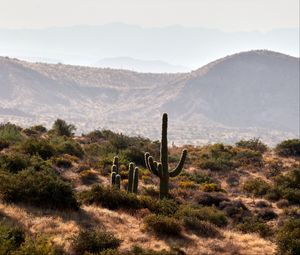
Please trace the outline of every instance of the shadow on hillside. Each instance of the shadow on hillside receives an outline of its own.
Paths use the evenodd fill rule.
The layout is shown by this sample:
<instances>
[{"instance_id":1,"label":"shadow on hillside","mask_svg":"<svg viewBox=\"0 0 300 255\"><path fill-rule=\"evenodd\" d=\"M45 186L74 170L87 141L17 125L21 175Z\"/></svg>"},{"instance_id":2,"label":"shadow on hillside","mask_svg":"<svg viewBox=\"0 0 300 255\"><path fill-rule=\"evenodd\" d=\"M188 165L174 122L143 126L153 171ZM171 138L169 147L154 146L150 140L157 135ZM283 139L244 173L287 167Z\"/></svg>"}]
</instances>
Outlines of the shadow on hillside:
<instances>
[{"instance_id":1,"label":"shadow on hillside","mask_svg":"<svg viewBox=\"0 0 300 255\"><path fill-rule=\"evenodd\" d=\"M26 205L20 204L15 204L18 208L22 210L26 213L35 218L38 217L47 217L60 218L60 220L64 223L70 222L74 222L81 228L90 228L94 226L98 226L100 227L104 226L100 220L98 219L89 214L81 208L78 211L68 210L63 211L61 210L45 209ZM26 227L23 222L23 221L18 220L12 216L7 215L4 211L0 211L0 218L1 220L1 216L7 218L11 221L19 224L25 227Z\"/></svg>"}]
</instances>

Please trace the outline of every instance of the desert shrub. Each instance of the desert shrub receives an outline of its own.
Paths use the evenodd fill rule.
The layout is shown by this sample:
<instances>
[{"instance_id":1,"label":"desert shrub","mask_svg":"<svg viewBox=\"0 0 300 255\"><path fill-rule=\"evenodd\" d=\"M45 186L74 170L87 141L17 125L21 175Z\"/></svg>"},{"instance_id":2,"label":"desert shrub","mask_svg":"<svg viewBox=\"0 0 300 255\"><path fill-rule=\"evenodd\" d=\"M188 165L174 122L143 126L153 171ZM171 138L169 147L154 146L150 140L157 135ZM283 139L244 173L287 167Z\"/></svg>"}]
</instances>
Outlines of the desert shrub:
<instances>
[{"instance_id":1,"label":"desert shrub","mask_svg":"<svg viewBox=\"0 0 300 255\"><path fill-rule=\"evenodd\" d=\"M69 159L65 157L58 157L54 159L53 162L57 167L65 168L69 168L72 167L72 161Z\"/></svg>"},{"instance_id":2,"label":"desert shrub","mask_svg":"<svg viewBox=\"0 0 300 255\"><path fill-rule=\"evenodd\" d=\"M73 136L75 131L76 131L76 127L72 124L69 124L65 121L61 119L57 119L54 123L52 127L52 129L56 135L60 136L64 136L71 137Z\"/></svg>"},{"instance_id":3,"label":"desert shrub","mask_svg":"<svg viewBox=\"0 0 300 255\"><path fill-rule=\"evenodd\" d=\"M187 177L187 179L194 182L198 184L209 183L211 183L213 181L211 177L208 175L202 172L196 172L196 171L191 173L189 172L184 171L181 175Z\"/></svg>"},{"instance_id":4,"label":"desert shrub","mask_svg":"<svg viewBox=\"0 0 300 255\"><path fill-rule=\"evenodd\" d=\"M219 207L227 216L237 220L239 220L244 217L249 216L251 213L243 202L239 200L235 200L237 201L224 201L220 203Z\"/></svg>"},{"instance_id":5,"label":"desert shrub","mask_svg":"<svg viewBox=\"0 0 300 255\"><path fill-rule=\"evenodd\" d=\"M77 255L85 254L85 252L96 253L101 252L105 250L111 249L115 249L119 247L121 243L121 240L115 237L113 234L102 229L98 229L94 230L88 229L90 230L81 230L77 236L73 237L73 247Z\"/></svg>"},{"instance_id":6,"label":"desert shrub","mask_svg":"<svg viewBox=\"0 0 300 255\"><path fill-rule=\"evenodd\" d=\"M289 206L290 205L288 200L286 199L280 199L276 204L278 208L285 208Z\"/></svg>"},{"instance_id":7,"label":"desert shrub","mask_svg":"<svg viewBox=\"0 0 300 255\"><path fill-rule=\"evenodd\" d=\"M261 152L247 149L241 149L243 150L238 150L235 156L234 155L234 159L239 166L251 165L254 166L262 166L263 162L263 160Z\"/></svg>"},{"instance_id":8,"label":"desert shrub","mask_svg":"<svg viewBox=\"0 0 300 255\"><path fill-rule=\"evenodd\" d=\"M243 220L243 222L236 225L236 228L240 231L244 233L257 233L262 237L267 237L272 235L273 233L272 229L265 223L261 220L256 217L245 217Z\"/></svg>"},{"instance_id":9,"label":"desert shrub","mask_svg":"<svg viewBox=\"0 0 300 255\"><path fill-rule=\"evenodd\" d=\"M279 175L274 179L275 183L274 188L279 197L280 198L288 200L290 203L299 204L300 202L300 170L299 168L291 171L284 175L283 174Z\"/></svg>"},{"instance_id":10,"label":"desert shrub","mask_svg":"<svg viewBox=\"0 0 300 255\"><path fill-rule=\"evenodd\" d=\"M13 251L17 250L20 246L25 240L25 235L24 230L18 227L12 226L0 221L0 254L11 254Z\"/></svg>"},{"instance_id":11,"label":"desert shrub","mask_svg":"<svg viewBox=\"0 0 300 255\"><path fill-rule=\"evenodd\" d=\"M85 170L81 172L80 173L80 178L83 183L88 184L97 180L97 175L93 172L90 170Z\"/></svg>"},{"instance_id":12,"label":"desert shrub","mask_svg":"<svg viewBox=\"0 0 300 255\"><path fill-rule=\"evenodd\" d=\"M143 165L144 163L144 154L141 147L140 148L136 146L131 146L123 152L125 157L128 161L129 162L134 162L138 165Z\"/></svg>"},{"instance_id":13,"label":"desert shrub","mask_svg":"<svg viewBox=\"0 0 300 255\"><path fill-rule=\"evenodd\" d=\"M6 140L5 140L2 138L0 138L0 151L9 147L10 143Z\"/></svg>"},{"instance_id":14,"label":"desert shrub","mask_svg":"<svg viewBox=\"0 0 300 255\"><path fill-rule=\"evenodd\" d=\"M261 200L255 203L255 205L256 207L261 208L266 208L270 207L270 204L267 202L263 200Z\"/></svg>"},{"instance_id":15,"label":"desert shrub","mask_svg":"<svg viewBox=\"0 0 300 255\"><path fill-rule=\"evenodd\" d=\"M234 153L231 146L226 146L222 144L213 144L215 145L208 146L203 148L200 153L200 161L199 166L204 169L209 169L213 171L230 170L235 168L234 162L233 159Z\"/></svg>"},{"instance_id":16,"label":"desert shrub","mask_svg":"<svg viewBox=\"0 0 300 255\"><path fill-rule=\"evenodd\" d=\"M195 201L200 205L206 206L210 206L214 205L215 206L219 206L221 202L225 201L229 201L229 200L223 193L217 192L202 192L196 196Z\"/></svg>"},{"instance_id":17,"label":"desert shrub","mask_svg":"<svg viewBox=\"0 0 300 255\"><path fill-rule=\"evenodd\" d=\"M201 188L204 192L217 192L222 191L221 187L219 187L221 186L215 183L206 183L202 185Z\"/></svg>"},{"instance_id":18,"label":"desert shrub","mask_svg":"<svg viewBox=\"0 0 300 255\"><path fill-rule=\"evenodd\" d=\"M83 192L79 196L82 202L90 204L97 204L110 209L117 209L121 208L130 209L139 209L141 208L141 204L138 198L135 194L129 193L115 189L111 187L106 187L98 185L94 185L91 189Z\"/></svg>"},{"instance_id":19,"label":"desert shrub","mask_svg":"<svg viewBox=\"0 0 300 255\"><path fill-rule=\"evenodd\" d=\"M34 138L32 138L25 140L20 146L21 150L25 153L29 154L30 155L38 155L44 159L45 160L50 158L55 155L55 150L54 148L47 140Z\"/></svg>"},{"instance_id":20,"label":"desert shrub","mask_svg":"<svg viewBox=\"0 0 300 255\"><path fill-rule=\"evenodd\" d=\"M175 201L171 199L155 200L152 199L148 197L141 197L140 200L141 206L144 208L148 208L151 212L156 214L159 215L169 216L174 215L177 211L179 207L179 206Z\"/></svg>"},{"instance_id":21,"label":"desert shrub","mask_svg":"<svg viewBox=\"0 0 300 255\"><path fill-rule=\"evenodd\" d=\"M276 146L276 151L278 154L278 155L287 157L292 156L296 157L300 157L300 139L289 139L291 140L286 140L282 142Z\"/></svg>"},{"instance_id":22,"label":"desert shrub","mask_svg":"<svg viewBox=\"0 0 300 255\"><path fill-rule=\"evenodd\" d=\"M226 217L224 213L216 208L214 207L202 207L196 206L184 205L179 208L179 209L176 214L176 217L180 219L184 219L185 217L194 218L195 220L202 221L207 221L217 226L221 227L226 226L228 222Z\"/></svg>"},{"instance_id":23,"label":"desert shrub","mask_svg":"<svg viewBox=\"0 0 300 255\"><path fill-rule=\"evenodd\" d=\"M204 169L208 169L214 171L220 171L224 170L225 171L230 170L234 168L234 165L232 161L226 159L222 159L214 158L212 159L208 159L204 160L200 163L200 167Z\"/></svg>"},{"instance_id":24,"label":"desert shrub","mask_svg":"<svg viewBox=\"0 0 300 255\"><path fill-rule=\"evenodd\" d=\"M208 222L204 221L202 221L194 217L184 217L183 219L184 225L186 228L190 230L197 235L203 237L209 238L213 238L220 237L221 235L219 230L212 224Z\"/></svg>"},{"instance_id":25,"label":"desert shrub","mask_svg":"<svg viewBox=\"0 0 300 255\"><path fill-rule=\"evenodd\" d=\"M65 140L65 141L58 145L57 149L60 153L65 154L67 154L78 157L78 158L82 158L84 154L84 152L79 144L73 140Z\"/></svg>"},{"instance_id":26,"label":"desert shrub","mask_svg":"<svg viewBox=\"0 0 300 255\"><path fill-rule=\"evenodd\" d=\"M77 209L77 203L70 185L61 180L52 170L46 170L36 171L28 169L21 171L16 174L6 173L8 172L0 172L0 198L6 202L20 202L41 207L64 209Z\"/></svg>"},{"instance_id":27,"label":"desert shrub","mask_svg":"<svg viewBox=\"0 0 300 255\"><path fill-rule=\"evenodd\" d=\"M179 187L185 189L194 189L198 186L197 185L194 181L180 181L179 183Z\"/></svg>"},{"instance_id":28,"label":"desert shrub","mask_svg":"<svg viewBox=\"0 0 300 255\"><path fill-rule=\"evenodd\" d=\"M10 123L5 123L7 124L0 124L0 140L3 141L10 143L14 143L22 141L24 138L21 132L21 128L15 125Z\"/></svg>"},{"instance_id":29,"label":"desert shrub","mask_svg":"<svg viewBox=\"0 0 300 255\"><path fill-rule=\"evenodd\" d=\"M259 138L252 138L254 139L246 140L242 140L236 143L236 146L239 147L252 150L255 151L257 151L261 153L264 153L268 148L265 144L261 142Z\"/></svg>"},{"instance_id":30,"label":"desert shrub","mask_svg":"<svg viewBox=\"0 0 300 255\"><path fill-rule=\"evenodd\" d=\"M267 183L267 182L260 178L253 178L246 180L243 186L243 190L256 196L262 196L266 194L271 189L271 185Z\"/></svg>"},{"instance_id":31,"label":"desert shrub","mask_svg":"<svg viewBox=\"0 0 300 255\"><path fill-rule=\"evenodd\" d=\"M147 230L153 231L155 234L177 236L181 234L181 231L182 227L180 222L174 218L167 216L160 215L156 215L152 214L152 215L147 216L144 218L144 222Z\"/></svg>"},{"instance_id":32,"label":"desert shrub","mask_svg":"<svg viewBox=\"0 0 300 255\"><path fill-rule=\"evenodd\" d=\"M27 238L22 244L19 249L18 249L11 254L13 255L57 255L62 253L55 247L46 239L42 237L39 237L35 239Z\"/></svg>"},{"instance_id":33,"label":"desert shrub","mask_svg":"<svg viewBox=\"0 0 300 255\"><path fill-rule=\"evenodd\" d=\"M272 220L278 217L278 216L273 210L269 208L264 208L266 209L261 209L258 213L257 215L258 217L259 218L266 221Z\"/></svg>"},{"instance_id":34,"label":"desert shrub","mask_svg":"<svg viewBox=\"0 0 300 255\"><path fill-rule=\"evenodd\" d=\"M6 154L0 155L0 168L13 173L16 173L30 166L30 160L28 156L18 153L8 153L10 154Z\"/></svg>"},{"instance_id":35,"label":"desert shrub","mask_svg":"<svg viewBox=\"0 0 300 255\"><path fill-rule=\"evenodd\" d=\"M277 236L277 243L280 255L281 254L296 255L300 254L300 219L290 219L282 225L279 229Z\"/></svg>"}]
</instances>

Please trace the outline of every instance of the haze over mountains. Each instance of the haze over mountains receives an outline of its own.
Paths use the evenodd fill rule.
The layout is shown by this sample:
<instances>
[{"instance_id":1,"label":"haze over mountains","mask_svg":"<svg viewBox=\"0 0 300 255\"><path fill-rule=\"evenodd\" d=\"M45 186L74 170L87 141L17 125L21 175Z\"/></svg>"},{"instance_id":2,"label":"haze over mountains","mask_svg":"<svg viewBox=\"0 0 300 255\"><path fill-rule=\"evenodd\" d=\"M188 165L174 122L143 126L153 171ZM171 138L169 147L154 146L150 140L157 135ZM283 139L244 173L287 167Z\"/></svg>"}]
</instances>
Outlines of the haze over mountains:
<instances>
[{"instance_id":1,"label":"haze over mountains","mask_svg":"<svg viewBox=\"0 0 300 255\"><path fill-rule=\"evenodd\" d=\"M170 114L170 140L178 144L187 143L198 144L212 142L233 142L242 138L260 137L269 144L273 144L285 138L295 137L299 136L299 58L292 57L278 53L267 51L250 51L229 56L218 60L190 73L164 74L139 73L130 71L55 64L32 63L3 57L0 58L0 123L9 121L27 126L40 123L50 127L54 120L59 117L75 124L78 128L78 132L87 132L97 128L107 128L128 134L141 135L155 139L159 138L161 113L165 111Z\"/></svg>"},{"instance_id":2,"label":"haze over mountains","mask_svg":"<svg viewBox=\"0 0 300 255\"><path fill-rule=\"evenodd\" d=\"M26 60L53 63L62 63L78 65L97 66L97 62L109 58L110 62L105 62L106 67L120 67L120 58L128 57L148 63L143 69L141 64L134 65L136 71L175 72L183 72L182 66L194 70L214 60L236 52L247 51L251 49L268 49L299 57L299 28L292 28L278 29L266 32L225 32L215 29L209 29L198 27L191 27L177 26L145 28L139 26L120 23L113 23L99 26L54 27L46 29L0 29L0 55L15 57ZM149 62L158 60L169 64L161 65L159 70L153 69L153 65L149 66ZM121 65L123 69L132 69L132 61L127 61Z\"/></svg>"}]
</instances>

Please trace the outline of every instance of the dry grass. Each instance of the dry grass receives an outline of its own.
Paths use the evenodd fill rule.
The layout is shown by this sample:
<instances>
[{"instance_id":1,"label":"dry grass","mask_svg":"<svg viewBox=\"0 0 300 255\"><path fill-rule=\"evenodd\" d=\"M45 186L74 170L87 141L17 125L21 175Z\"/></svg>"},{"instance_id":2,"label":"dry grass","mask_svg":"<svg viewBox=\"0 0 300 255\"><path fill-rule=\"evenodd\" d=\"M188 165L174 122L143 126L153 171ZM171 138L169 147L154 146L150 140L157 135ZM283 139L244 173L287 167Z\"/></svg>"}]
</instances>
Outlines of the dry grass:
<instances>
[{"instance_id":1,"label":"dry grass","mask_svg":"<svg viewBox=\"0 0 300 255\"><path fill-rule=\"evenodd\" d=\"M269 241L265 240L254 234L243 234L226 230L222 232L224 238L210 239L200 238L195 235L184 233L182 238L166 238L162 240L143 231L143 227L139 218L122 212L117 212L93 206L83 206L79 212L59 212L48 210L42 210L30 207L8 205L0 204L0 213L4 215L8 218L19 223L33 235L37 235L42 234L48 236L53 244L63 248L67 252L71 252L71 238L78 233L79 229L83 227L88 228L92 227L103 226L123 240L120 250L127 250L137 244L143 248L156 250L167 249L172 246L180 247L190 255L211 254L243 254L247 255L262 254L275 254L276 245Z\"/></svg>"}]
</instances>

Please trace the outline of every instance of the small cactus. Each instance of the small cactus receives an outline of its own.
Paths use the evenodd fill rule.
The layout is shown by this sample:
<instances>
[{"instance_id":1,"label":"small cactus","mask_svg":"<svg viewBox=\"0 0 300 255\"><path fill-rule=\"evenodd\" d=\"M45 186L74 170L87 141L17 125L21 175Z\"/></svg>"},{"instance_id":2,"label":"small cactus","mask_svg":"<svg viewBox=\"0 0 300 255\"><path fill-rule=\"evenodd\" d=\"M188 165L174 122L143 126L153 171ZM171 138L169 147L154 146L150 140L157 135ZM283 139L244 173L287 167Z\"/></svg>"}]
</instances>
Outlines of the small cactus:
<instances>
[{"instance_id":1,"label":"small cactus","mask_svg":"<svg viewBox=\"0 0 300 255\"><path fill-rule=\"evenodd\" d=\"M119 174L119 158L116 156L115 155L113 162L113 164L111 168L111 182L112 186L117 188L120 189L121 177Z\"/></svg>"},{"instance_id":2,"label":"small cactus","mask_svg":"<svg viewBox=\"0 0 300 255\"><path fill-rule=\"evenodd\" d=\"M183 150L180 161L174 170L169 171L168 156L168 148L167 135L168 119L168 115L164 112L162 119L162 133L160 153L160 163L153 160L149 153L145 153L145 165L152 173L160 178L160 199L168 197L169 187L169 177L174 177L178 176L181 172L183 168L184 163L187 156L187 150Z\"/></svg>"}]
</instances>

